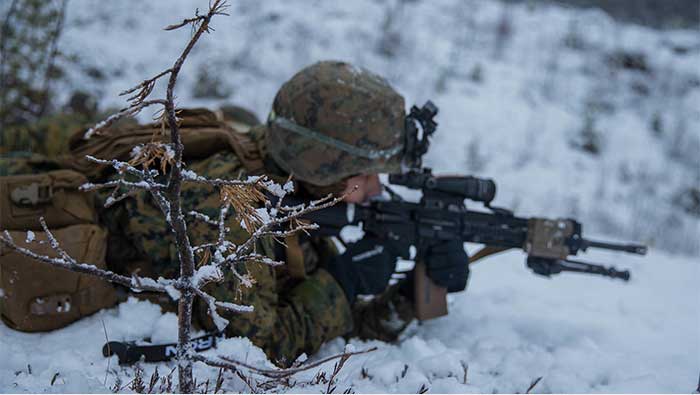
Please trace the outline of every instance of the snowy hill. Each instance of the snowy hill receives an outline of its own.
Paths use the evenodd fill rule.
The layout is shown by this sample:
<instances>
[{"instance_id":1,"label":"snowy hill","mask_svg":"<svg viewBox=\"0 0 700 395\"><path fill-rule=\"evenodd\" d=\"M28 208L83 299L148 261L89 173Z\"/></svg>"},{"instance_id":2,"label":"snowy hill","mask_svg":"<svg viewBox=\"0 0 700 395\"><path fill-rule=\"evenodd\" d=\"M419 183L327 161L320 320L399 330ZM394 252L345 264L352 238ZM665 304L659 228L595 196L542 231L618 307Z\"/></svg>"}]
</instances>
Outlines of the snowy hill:
<instances>
[{"instance_id":1,"label":"snowy hill","mask_svg":"<svg viewBox=\"0 0 700 395\"><path fill-rule=\"evenodd\" d=\"M653 251L645 258L598 252L586 255L587 261L611 263L632 270L633 280L628 284L594 277L563 275L550 280L537 277L524 268L522 253L512 252L475 264L467 292L451 295L451 315L411 328L398 345L351 341L356 350L378 345L379 351L351 359L340 375L338 391L375 392L416 392L423 386L433 392L525 392L534 378L543 377L533 392L689 392L696 388L700 364L700 208L700 36L697 31L659 31L617 22L601 12L532 4L508 5L492 1L426 0L330 2L232 1L231 16L216 19L213 34L202 39L183 69L178 95L180 106L214 106L227 101L251 108L264 120L278 86L300 68L321 59L346 60L386 76L411 104L432 100L440 107L439 128L427 161L436 173L463 173L495 178L499 188L495 205L513 208L519 215L572 216L580 220L588 237L647 242ZM165 32L160 28L191 15L195 7L206 8L206 0L160 2L71 0L60 46L65 53L77 55L59 89L65 100L75 88L97 94L103 107L123 105L116 93L170 66L186 40L187 31ZM110 340L146 338L162 341L175 336L175 316L160 314L157 307L143 302L127 303L51 334L20 334L0 325L0 381L2 392L45 391L108 391L119 374L126 383L131 369L121 370L100 356L104 322ZM247 356L248 362L268 363L260 351L244 339L229 339L218 350ZM228 377L224 387L232 391L250 391L238 377ZM318 358L341 351L345 342L338 340L324 347ZM311 385L279 391L320 392L324 385ZM214 370L198 366L200 377L215 376ZM469 366L465 385L463 364Z\"/></svg>"}]
</instances>

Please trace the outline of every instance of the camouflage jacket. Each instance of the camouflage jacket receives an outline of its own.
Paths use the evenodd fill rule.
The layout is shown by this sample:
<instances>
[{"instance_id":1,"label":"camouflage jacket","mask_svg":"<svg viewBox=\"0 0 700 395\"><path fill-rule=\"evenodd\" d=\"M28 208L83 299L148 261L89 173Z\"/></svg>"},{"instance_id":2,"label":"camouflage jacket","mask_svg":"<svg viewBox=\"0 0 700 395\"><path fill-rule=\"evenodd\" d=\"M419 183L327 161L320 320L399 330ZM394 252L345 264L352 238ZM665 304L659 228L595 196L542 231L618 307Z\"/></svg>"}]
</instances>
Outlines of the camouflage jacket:
<instances>
[{"instance_id":1,"label":"camouflage jacket","mask_svg":"<svg viewBox=\"0 0 700 395\"><path fill-rule=\"evenodd\" d=\"M223 283L210 285L206 291L221 301L253 305L255 312L223 315L231 322L226 329L226 336L244 336L263 349L271 359L282 365L291 364L301 353L313 353L326 341L349 332L352 328L351 310L341 288L330 275L320 266L336 252L330 240L306 237L299 238L299 247L303 253L304 278L293 278L284 266L274 268L260 263L247 263L244 269L256 280L252 287L244 288L230 272ZM118 205L103 211L100 217L109 228L108 264L116 271L126 273L138 270L143 275L176 277L179 270L172 234L167 229L164 218L147 193L140 193ZM240 160L231 151L221 151L205 159L187 164L190 169L201 175L213 178L229 178L233 175L244 175L245 171ZM184 212L195 210L216 218L220 205L218 193L210 187L194 184L184 184L182 191ZM188 232L194 245L216 240L217 230L202 221L192 220L188 222ZM285 249L279 244L266 240L261 247L265 253L275 259L286 260ZM214 330L213 324L207 316L205 306L198 302L195 307L195 317L201 327ZM230 236L233 242L242 242L248 235L232 217L227 225L232 229Z\"/></svg>"}]
</instances>

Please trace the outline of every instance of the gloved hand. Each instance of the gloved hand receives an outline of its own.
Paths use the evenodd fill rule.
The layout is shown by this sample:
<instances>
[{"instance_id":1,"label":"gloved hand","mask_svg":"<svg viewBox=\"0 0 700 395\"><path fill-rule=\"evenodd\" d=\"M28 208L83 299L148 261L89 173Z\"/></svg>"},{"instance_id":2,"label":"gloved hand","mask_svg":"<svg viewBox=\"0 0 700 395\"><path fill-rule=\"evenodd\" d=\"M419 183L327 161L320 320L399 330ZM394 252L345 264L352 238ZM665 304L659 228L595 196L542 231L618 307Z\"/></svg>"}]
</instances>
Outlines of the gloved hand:
<instances>
[{"instance_id":1,"label":"gloved hand","mask_svg":"<svg viewBox=\"0 0 700 395\"><path fill-rule=\"evenodd\" d=\"M333 258L328 264L326 268L341 286L346 294L348 301L353 304L358 294L379 294L385 290L394 271L397 257L405 254L409 246L402 246L400 242L381 238L367 233L364 238L348 245L344 253Z\"/></svg>"},{"instance_id":2,"label":"gloved hand","mask_svg":"<svg viewBox=\"0 0 700 395\"><path fill-rule=\"evenodd\" d=\"M467 281L469 274L468 257L464 249L462 241L446 241L428 246L423 254L428 276L439 286L447 288L447 292L456 292L463 291L466 287Z\"/></svg>"}]
</instances>

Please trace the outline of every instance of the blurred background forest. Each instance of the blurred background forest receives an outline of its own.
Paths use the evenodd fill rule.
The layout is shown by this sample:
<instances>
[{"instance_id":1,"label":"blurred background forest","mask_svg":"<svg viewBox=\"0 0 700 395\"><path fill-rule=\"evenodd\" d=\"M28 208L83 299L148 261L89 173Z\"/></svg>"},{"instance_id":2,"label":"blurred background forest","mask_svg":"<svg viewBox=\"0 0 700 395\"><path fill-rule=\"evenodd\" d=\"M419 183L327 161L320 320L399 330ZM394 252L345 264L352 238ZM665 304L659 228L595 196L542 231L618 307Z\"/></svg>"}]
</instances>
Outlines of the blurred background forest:
<instances>
[{"instance_id":1,"label":"blurred background forest","mask_svg":"<svg viewBox=\"0 0 700 395\"><path fill-rule=\"evenodd\" d=\"M278 86L301 67L322 59L342 59L382 74L406 96L408 105L431 99L440 107L440 127L427 163L439 172L460 172L495 178L500 187L497 203L525 215L576 216L585 224L588 232L644 242L673 253L700 255L700 66L699 1L687 0L598 1L594 0L526 1L397 0L337 2L232 0L231 16L216 21L216 32L201 43L186 66L178 94L180 106L218 106L230 102L249 108L264 120ZM184 40L176 33L165 33L161 28L188 15L190 9L207 7L205 2L194 0L163 2L72 0L12 0L1 3L0 125L5 128L20 127L28 133L80 127L60 114L79 114L78 123L94 121L105 110L122 106L117 92L168 65Z\"/></svg>"}]
</instances>

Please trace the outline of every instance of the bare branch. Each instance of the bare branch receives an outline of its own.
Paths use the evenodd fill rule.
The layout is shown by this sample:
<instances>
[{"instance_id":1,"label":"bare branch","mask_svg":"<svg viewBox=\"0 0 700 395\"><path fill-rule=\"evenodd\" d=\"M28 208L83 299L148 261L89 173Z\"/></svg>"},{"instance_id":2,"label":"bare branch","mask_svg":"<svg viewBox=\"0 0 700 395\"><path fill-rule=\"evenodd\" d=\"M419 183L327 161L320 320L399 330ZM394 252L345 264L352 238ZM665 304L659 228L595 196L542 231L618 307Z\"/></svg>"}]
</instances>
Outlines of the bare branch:
<instances>
[{"instance_id":1,"label":"bare branch","mask_svg":"<svg viewBox=\"0 0 700 395\"><path fill-rule=\"evenodd\" d=\"M198 245L192 248L194 252L199 252L206 249L211 248L217 247L217 243L203 243L205 244Z\"/></svg>"},{"instance_id":2,"label":"bare branch","mask_svg":"<svg viewBox=\"0 0 700 395\"><path fill-rule=\"evenodd\" d=\"M222 302L217 300L213 297L198 289L194 288L195 294L209 303L209 302L213 303L216 307L230 312L237 313L249 313L254 311L254 307L249 305L242 305L226 302Z\"/></svg>"},{"instance_id":3,"label":"bare branch","mask_svg":"<svg viewBox=\"0 0 700 395\"><path fill-rule=\"evenodd\" d=\"M244 287L248 288L252 287L255 283L255 280L248 274L242 274L236 270L235 265L231 264L229 267L231 271L234 275L240 282L240 285Z\"/></svg>"},{"instance_id":4,"label":"bare branch","mask_svg":"<svg viewBox=\"0 0 700 395\"><path fill-rule=\"evenodd\" d=\"M108 160L96 158L90 155L86 155L86 159L94 163L112 167L120 173L126 172L137 177L141 180L152 181L154 176L158 175L157 170L153 170L143 171L138 169L126 162L121 161L114 159Z\"/></svg>"},{"instance_id":5,"label":"bare branch","mask_svg":"<svg viewBox=\"0 0 700 395\"><path fill-rule=\"evenodd\" d=\"M526 391L526 394L530 394L531 392L537 385L542 379L544 377L538 377L532 381L530 385Z\"/></svg>"},{"instance_id":6,"label":"bare branch","mask_svg":"<svg viewBox=\"0 0 700 395\"><path fill-rule=\"evenodd\" d=\"M300 231L306 231L315 230L320 227L316 224L308 224L304 223L296 226L291 229L282 231L269 231L258 234L258 237L262 238L263 237L270 236L278 238L283 238L294 235Z\"/></svg>"},{"instance_id":7,"label":"bare branch","mask_svg":"<svg viewBox=\"0 0 700 395\"><path fill-rule=\"evenodd\" d=\"M183 181L203 184L215 187L228 186L247 186L256 184L262 182L260 180L267 181L266 176L251 176L244 180L232 180L216 178L217 179L211 179L198 175L193 170L182 170L182 175Z\"/></svg>"},{"instance_id":8,"label":"bare branch","mask_svg":"<svg viewBox=\"0 0 700 395\"><path fill-rule=\"evenodd\" d=\"M122 285L138 291L165 292L165 286L163 283L155 280L135 277L128 277L114 273L114 272L98 268L94 265L89 263L82 263L75 260L58 247L64 253L59 253L60 257L54 258L44 255L38 254L26 248L18 246L13 239L8 231L4 231L0 238L0 242L10 249L25 256L50 265L56 267L80 273L92 275L114 283ZM140 284L135 282L134 278L137 278Z\"/></svg>"},{"instance_id":9,"label":"bare branch","mask_svg":"<svg viewBox=\"0 0 700 395\"><path fill-rule=\"evenodd\" d=\"M258 240L266 235L270 235L275 236L273 229L278 226L309 213L334 205L343 200L347 196L344 195L334 198L330 194L325 197L312 201L307 204L302 204L292 207L281 208L289 214L281 217L274 218L256 230L249 239L237 247L233 253L227 257L225 262L233 262L238 260L242 257L249 254ZM289 232L282 232L283 235Z\"/></svg>"},{"instance_id":10,"label":"bare branch","mask_svg":"<svg viewBox=\"0 0 700 395\"><path fill-rule=\"evenodd\" d=\"M123 187L131 189L143 190L147 190L162 189L166 187L165 185L157 183L153 184L146 181L134 182L125 181L124 179L120 178L120 179L97 184L89 183L84 184L79 187L79 190L84 191L92 191L102 189Z\"/></svg>"},{"instance_id":11,"label":"bare branch","mask_svg":"<svg viewBox=\"0 0 700 395\"><path fill-rule=\"evenodd\" d=\"M57 252L60 258L67 262L75 263L75 260L71 257L69 255L65 250L61 248L60 244L58 241L49 229L45 221L44 217L40 217L39 220L41 226L45 233L51 247L51 248Z\"/></svg>"},{"instance_id":12,"label":"bare branch","mask_svg":"<svg viewBox=\"0 0 700 395\"><path fill-rule=\"evenodd\" d=\"M129 116L133 116L137 114L142 110L147 107L158 104L162 105L166 104L165 100L159 99L154 99L156 100L143 101L127 107L112 115L97 124L86 131L83 136L85 140L89 139L95 134L107 128L122 118Z\"/></svg>"},{"instance_id":13,"label":"bare branch","mask_svg":"<svg viewBox=\"0 0 700 395\"><path fill-rule=\"evenodd\" d=\"M224 356L218 356L216 359L207 357L200 354L194 355L193 358L208 365L233 370L233 371L244 368L252 372L269 378L278 379L292 376L292 375L312 369L331 361L342 358L346 359L358 355L369 353L377 350L377 347L373 347L366 350L355 352L347 352L326 358L302 367L285 369L268 369L256 367L246 363Z\"/></svg>"},{"instance_id":14,"label":"bare branch","mask_svg":"<svg viewBox=\"0 0 700 395\"><path fill-rule=\"evenodd\" d=\"M166 221L170 222L169 215L170 202L164 196L167 186L156 182L154 178L159 174L157 170L141 170L137 169L128 163L114 159L110 160L99 159L87 154L86 159L94 163L95 163L107 166L111 166L121 174L126 173L136 176L139 180L147 182L150 187L147 189L154 198L156 203L166 217ZM115 196L115 201L107 202L111 204L128 196L121 196L118 200Z\"/></svg>"},{"instance_id":15,"label":"bare branch","mask_svg":"<svg viewBox=\"0 0 700 395\"><path fill-rule=\"evenodd\" d=\"M133 101L140 98L139 101L143 101L152 91L156 81L162 77L170 73L173 70L169 68L165 70L153 77L149 79L143 81L139 84L127 90L121 92L119 95L122 96L128 95L137 91L139 91L137 94L131 97L127 98L127 101Z\"/></svg>"},{"instance_id":16,"label":"bare branch","mask_svg":"<svg viewBox=\"0 0 700 395\"><path fill-rule=\"evenodd\" d=\"M337 375L338 375L347 361L350 357L350 354L345 354L340 357L338 361L335 365L327 384L326 393L329 394L333 393L335 388L334 383L335 385Z\"/></svg>"},{"instance_id":17,"label":"bare branch","mask_svg":"<svg viewBox=\"0 0 700 395\"><path fill-rule=\"evenodd\" d=\"M206 19L206 16L196 16L196 17L184 19L182 22L176 24L172 24L165 27L163 30L170 31L175 30L187 25L200 23Z\"/></svg>"},{"instance_id":18,"label":"bare branch","mask_svg":"<svg viewBox=\"0 0 700 395\"><path fill-rule=\"evenodd\" d=\"M175 30L188 25L198 26L198 24L202 23L206 23L210 20L212 16L217 15L223 15L228 16L228 13L224 12L229 6L225 2L221 2L217 1L210 9L208 15L197 15L192 18L185 19L181 22L176 24L172 24L165 27L164 30L169 31ZM205 27L207 33L214 30L210 27Z\"/></svg>"},{"instance_id":19,"label":"bare branch","mask_svg":"<svg viewBox=\"0 0 700 395\"><path fill-rule=\"evenodd\" d=\"M213 220L207 215L203 213L194 210L190 210L187 214L207 224L218 228L219 227L219 223L218 222ZM212 246L216 244L211 244Z\"/></svg>"},{"instance_id":20,"label":"bare branch","mask_svg":"<svg viewBox=\"0 0 700 395\"><path fill-rule=\"evenodd\" d=\"M248 254L240 260L231 262L233 264L241 262L255 262L265 264L274 267L284 265L284 262L275 260L265 255L257 254Z\"/></svg>"},{"instance_id":21,"label":"bare branch","mask_svg":"<svg viewBox=\"0 0 700 395\"><path fill-rule=\"evenodd\" d=\"M225 225L225 221L227 216L230 205L228 202L224 202L224 204L220 210L218 224L218 231L219 231L218 235L217 244L223 246L225 242L225 238L227 234L231 229Z\"/></svg>"},{"instance_id":22,"label":"bare branch","mask_svg":"<svg viewBox=\"0 0 700 395\"><path fill-rule=\"evenodd\" d=\"M223 0L215 0L204 19L198 23L198 28L171 69L167 86L164 112L170 131L170 141L174 154L174 163L169 172L167 188L164 194L167 201L167 206L164 201L159 203L174 234L177 253L180 264L180 281L187 281L191 282L195 267L195 258L181 206L181 191L183 178L182 171L183 147L176 114L174 90L181 67L194 46L203 33L209 31L209 24L212 17L224 11L226 4ZM192 310L195 292L191 289L185 289L178 303L178 343L177 356L180 361L179 366L179 391L185 393L192 393L196 389L194 383L192 375L192 366L193 354L191 340ZM157 196L159 192L152 192L153 196Z\"/></svg>"}]
</instances>

